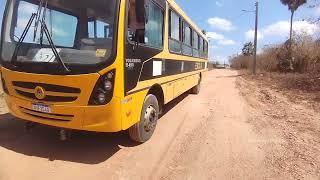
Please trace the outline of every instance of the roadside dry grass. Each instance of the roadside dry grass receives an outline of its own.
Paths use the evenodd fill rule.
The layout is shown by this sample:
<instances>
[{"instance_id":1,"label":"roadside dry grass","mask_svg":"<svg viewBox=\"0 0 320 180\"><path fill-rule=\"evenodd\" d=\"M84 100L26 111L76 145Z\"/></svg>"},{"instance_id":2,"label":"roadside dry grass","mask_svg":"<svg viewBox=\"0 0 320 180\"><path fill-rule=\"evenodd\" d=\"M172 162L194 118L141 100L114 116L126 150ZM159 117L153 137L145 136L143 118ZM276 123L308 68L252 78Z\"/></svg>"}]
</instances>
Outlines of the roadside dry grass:
<instances>
[{"instance_id":1,"label":"roadside dry grass","mask_svg":"<svg viewBox=\"0 0 320 180\"><path fill-rule=\"evenodd\" d=\"M319 87L320 79L314 78L310 78L306 75L290 74L292 75L276 74L262 74L258 76L244 75L237 79L237 85L241 94L246 100L250 106L252 112L249 119L249 123L253 125L257 133L259 133L265 136L276 134L282 138L266 143L264 147L268 152L267 158L265 163L269 164L273 171L279 174L285 174L293 179L318 179L320 176L320 117L319 109L320 105Z\"/></svg>"},{"instance_id":2,"label":"roadside dry grass","mask_svg":"<svg viewBox=\"0 0 320 180\"><path fill-rule=\"evenodd\" d=\"M268 87L276 92L280 92L286 97L293 103L303 104L304 105L315 110L319 110L320 106L320 75L310 74L289 73L285 74L281 73L261 73L257 76L249 75L245 75L244 78L261 86Z\"/></svg>"}]
</instances>

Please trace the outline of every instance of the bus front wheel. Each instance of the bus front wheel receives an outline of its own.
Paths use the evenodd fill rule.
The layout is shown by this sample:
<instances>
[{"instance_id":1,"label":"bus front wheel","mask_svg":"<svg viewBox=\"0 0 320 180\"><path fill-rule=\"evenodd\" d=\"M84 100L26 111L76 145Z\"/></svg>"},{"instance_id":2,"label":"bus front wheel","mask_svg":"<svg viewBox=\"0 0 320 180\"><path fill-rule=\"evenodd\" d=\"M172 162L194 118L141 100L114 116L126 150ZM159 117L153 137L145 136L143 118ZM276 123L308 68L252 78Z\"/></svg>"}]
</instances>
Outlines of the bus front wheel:
<instances>
[{"instance_id":1,"label":"bus front wheel","mask_svg":"<svg viewBox=\"0 0 320 180\"><path fill-rule=\"evenodd\" d=\"M155 130L159 116L159 104L157 99L155 95L149 94L145 99L142 109L140 120L139 122L130 128L129 129L129 134L131 139L137 142L141 142L141 143L145 142L149 140L153 134Z\"/></svg>"}]
</instances>

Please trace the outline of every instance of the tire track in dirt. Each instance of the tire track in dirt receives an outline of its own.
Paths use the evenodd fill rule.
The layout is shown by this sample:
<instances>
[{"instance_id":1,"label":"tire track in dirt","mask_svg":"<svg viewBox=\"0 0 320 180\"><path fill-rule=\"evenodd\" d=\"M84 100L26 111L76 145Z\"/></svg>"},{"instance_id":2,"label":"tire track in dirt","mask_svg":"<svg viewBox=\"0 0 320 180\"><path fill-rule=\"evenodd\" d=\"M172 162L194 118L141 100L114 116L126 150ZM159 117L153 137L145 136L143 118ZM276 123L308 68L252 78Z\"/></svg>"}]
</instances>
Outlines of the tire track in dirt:
<instances>
[{"instance_id":1,"label":"tire track in dirt","mask_svg":"<svg viewBox=\"0 0 320 180\"><path fill-rule=\"evenodd\" d=\"M255 113L251 115L249 123L253 125L255 129L255 131L264 136L277 134L280 139L276 139L262 147L269 153L265 163L272 167L272 171L279 174L283 174L289 179L319 179L320 175L320 121L319 123L320 116L319 112L315 112L308 103L304 102L299 103L290 101L290 97L295 99L295 94L290 94L290 92L280 91L271 86L259 81L259 83L250 78L238 78L237 85L245 99L249 102L250 108L255 110Z\"/></svg>"},{"instance_id":2,"label":"tire track in dirt","mask_svg":"<svg viewBox=\"0 0 320 180\"><path fill-rule=\"evenodd\" d=\"M209 116L201 121L198 126L194 127L191 132L183 135L183 138L176 138L179 140L174 144L175 150L171 150L170 154L163 163L155 179L159 178L164 179L251 179L255 179L275 177L275 175L270 173L264 162L266 156L264 150L260 148L264 142L267 141L266 137L261 137L254 133L251 126L247 123L248 117L247 106L235 86L235 81L237 74L233 71L217 71L217 74L213 74L209 75L206 87L203 93L210 97L204 100L208 107L214 107L210 112Z\"/></svg>"}]
</instances>

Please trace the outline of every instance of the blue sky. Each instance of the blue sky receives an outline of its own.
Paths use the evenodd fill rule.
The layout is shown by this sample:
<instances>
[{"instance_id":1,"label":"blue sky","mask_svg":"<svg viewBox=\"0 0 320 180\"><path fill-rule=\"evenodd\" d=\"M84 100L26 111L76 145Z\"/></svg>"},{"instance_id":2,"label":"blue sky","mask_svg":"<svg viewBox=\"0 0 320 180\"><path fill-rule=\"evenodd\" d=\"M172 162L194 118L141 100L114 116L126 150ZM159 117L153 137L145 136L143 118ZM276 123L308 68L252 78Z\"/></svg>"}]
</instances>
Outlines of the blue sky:
<instances>
[{"instance_id":1,"label":"blue sky","mask_svg":"<svg viewBox=\"0 0 320 180\"><path fill-rule=\"evenodd\" d=\"M208 36L211 37L210 44L210 55L212 59L222 62L228 58L228 56L241 52L241 49L244 43L253 39L254 19L254 13L243 13L242 10L255 10L254 0L176 0L177 2L198 26L208 32ZM278 43L285 41L289 33L289 23L290 13L287 8L280 3L280 0L260 0L260 10L259 17L260 21L259 26L259 50L266 45ZM316 36L320 31L319 26L310 23L306 21L301 21L304 19L316 16L320 16L320 8L310 9L306 5L297 11L295 18L295 31L299 33L304 32Z\"/></svg>"},{"instance_id":2,"label":"blue sky","mask_svg":"<svg viewBox=\"0 0 320 180\"><path fill-rule=\"evenodd\" d=\"M254 17L254 13L243 13L242 10L254 10L254 0L176 0L177 2L182 8L200 28L204 29L207 31L210 38L210 55L212 60L223 62L231 55L239 53L244 43L253 39ZM259 50L266 45L283 42L288 37L289 31L289 21L290 13L285 6L281 5L280 0L260 0L260 10L259 17L260 21L259 26ZM303 32L315 36L319 34L320 30L319 26L301 20L311 17L320 16L320 8L310 9L305 6L298 10L295 16L295 24L294 22L295 31L300 33ZM5 0L0 0L0 11L2 15ZM0 22L3 20L0 17Z\"/></svg>"},{"instance_id":3,"label":"blue sky","mask_svg":"<svg viewBox=\"0 0 320 180\"><path fill-rule=\"evenodd\" d=\"M2 24L2 16L5 6L5 1L4 0L0 0L0 6L1 4L0 9L0 14L1 12L0 21Z\"/></svg>"}]
</instances>

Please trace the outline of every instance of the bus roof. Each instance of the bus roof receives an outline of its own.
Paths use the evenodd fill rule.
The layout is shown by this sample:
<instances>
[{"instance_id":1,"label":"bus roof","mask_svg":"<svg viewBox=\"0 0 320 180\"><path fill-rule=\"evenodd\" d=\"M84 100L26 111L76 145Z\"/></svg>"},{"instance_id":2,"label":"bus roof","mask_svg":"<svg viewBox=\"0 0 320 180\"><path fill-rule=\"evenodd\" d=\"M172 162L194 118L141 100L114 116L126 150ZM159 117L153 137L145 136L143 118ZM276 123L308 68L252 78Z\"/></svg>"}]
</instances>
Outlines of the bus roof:
<instances>
[{"instance_id":1,"label":"bus roof","mask_svg":"<svg viewBox=\"0 0 320 180\"><path fill-rule=\"evenodd\" d=\"M198 26L194 23L180 7L175 1L176 0L167 0L168 3L170 7L178 13L192 28L199 33L199 35L203 37L207 42L208 40L208 38L206 36Z\"/></svg>"}]
</instances>

